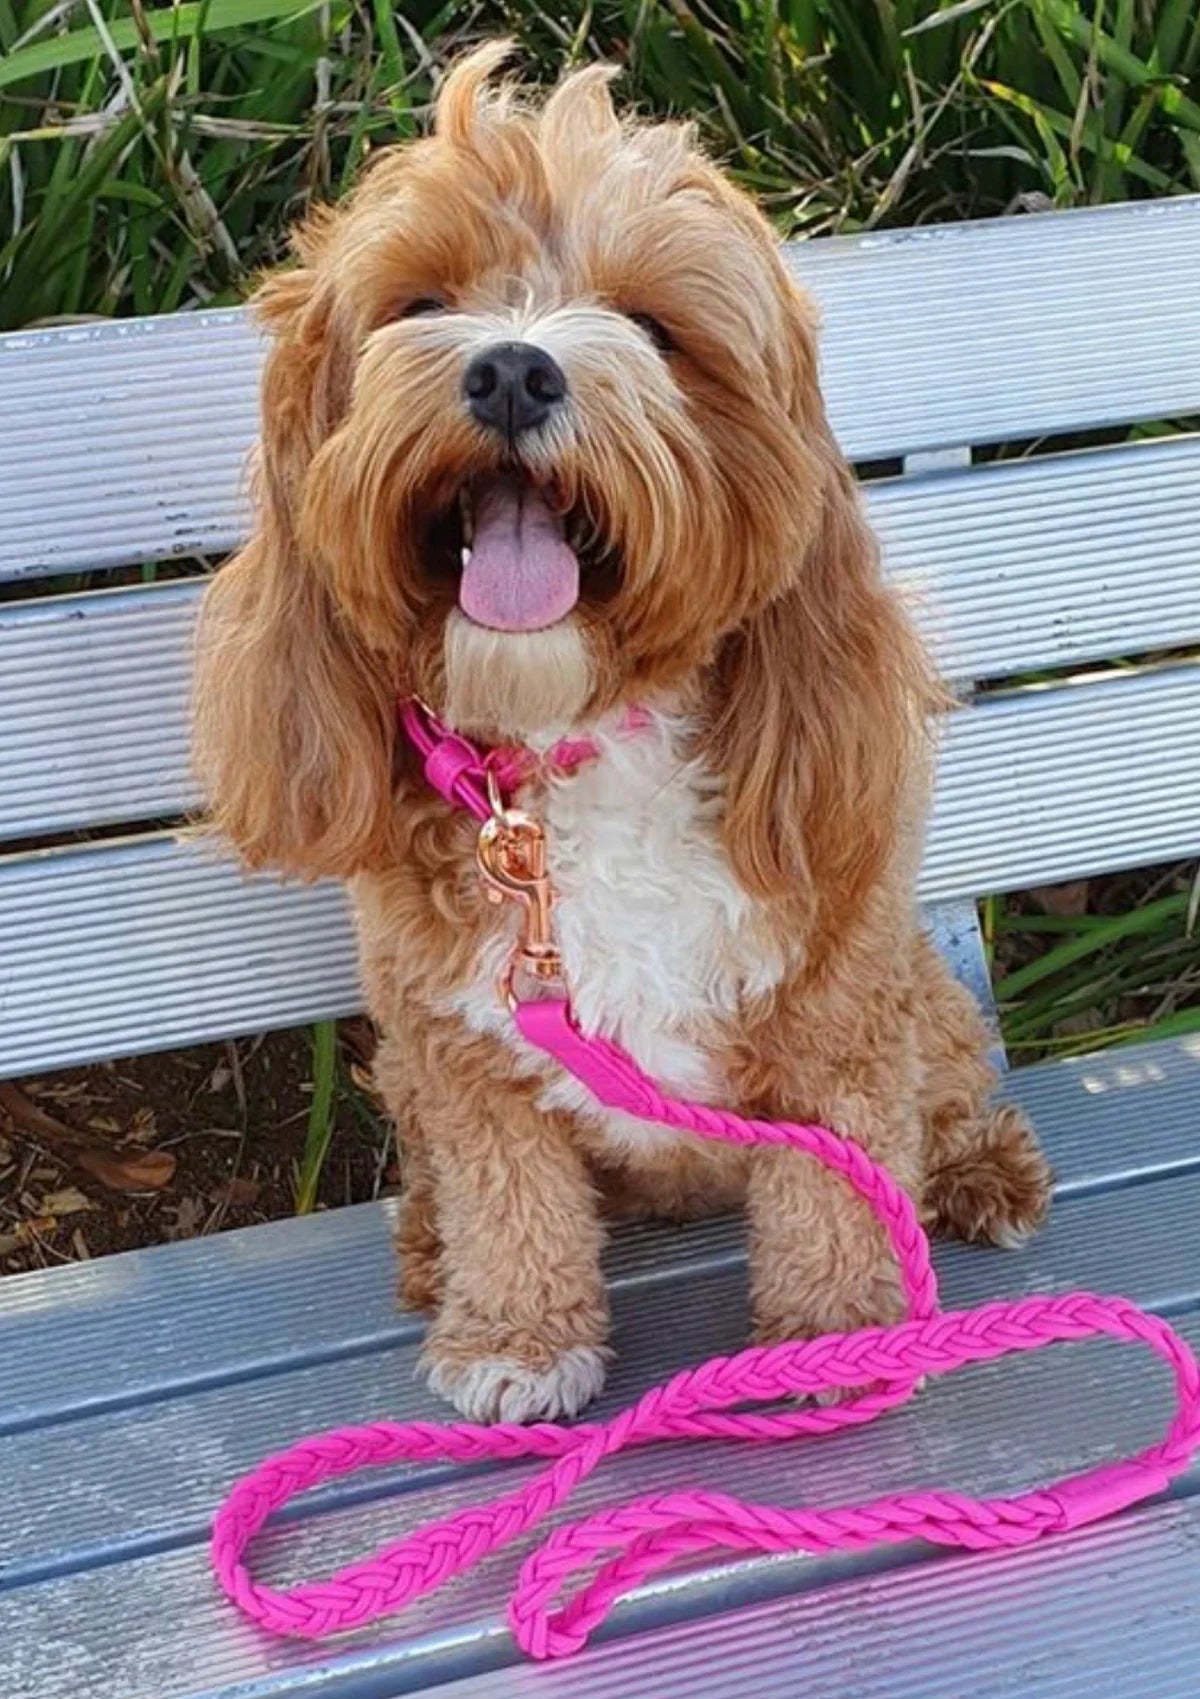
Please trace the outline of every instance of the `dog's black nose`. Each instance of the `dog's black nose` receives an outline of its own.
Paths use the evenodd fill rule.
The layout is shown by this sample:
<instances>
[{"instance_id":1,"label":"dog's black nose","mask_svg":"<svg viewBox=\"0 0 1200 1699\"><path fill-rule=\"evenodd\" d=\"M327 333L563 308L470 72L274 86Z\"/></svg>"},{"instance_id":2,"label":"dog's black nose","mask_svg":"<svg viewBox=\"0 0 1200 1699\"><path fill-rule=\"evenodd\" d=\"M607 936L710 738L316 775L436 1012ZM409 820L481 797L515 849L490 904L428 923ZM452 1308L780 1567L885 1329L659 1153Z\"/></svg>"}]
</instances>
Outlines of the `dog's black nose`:
<instances>
[{"instance_id":1,"label":"dog's black nose","mask_svg":"<svg viewBox=\"0 0 1200 1699\"><path fill-rule=\"evenodd\" d=\"M511 439L541 424L565 397L568 386L563 372L551 356L533 344L508 341L490 346L472 359L464 374L463 390L471 414L478 424Z\"/></svg>"}]
</instances>

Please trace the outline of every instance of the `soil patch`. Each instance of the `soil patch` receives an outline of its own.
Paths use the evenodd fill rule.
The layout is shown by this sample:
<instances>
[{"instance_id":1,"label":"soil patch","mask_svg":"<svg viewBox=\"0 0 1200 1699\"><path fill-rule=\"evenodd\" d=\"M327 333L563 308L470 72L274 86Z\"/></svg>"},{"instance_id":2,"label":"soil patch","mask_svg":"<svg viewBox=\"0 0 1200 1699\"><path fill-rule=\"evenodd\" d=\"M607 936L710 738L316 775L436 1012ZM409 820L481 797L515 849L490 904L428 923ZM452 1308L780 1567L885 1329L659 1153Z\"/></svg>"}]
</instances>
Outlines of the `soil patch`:
<instances>
[{"instance_id":1,"label":"soil patch","mask_svg":"<svg viewBox=\"0 0 1200 1699\"><path fill-rule=\"evenodd\" d=\"M298 1030L25 1078L0 1092L0 1273L13 1273L292 1215L311 1102L310 1030ZM372 1041L365 1022L346 1022L340 1027L339 1070L332 1135L317 1191L318 1209L369 1200L394 1189L398 1179L389 1131L370 1092L364 1068Z\"/></svg>"}]
</instances>

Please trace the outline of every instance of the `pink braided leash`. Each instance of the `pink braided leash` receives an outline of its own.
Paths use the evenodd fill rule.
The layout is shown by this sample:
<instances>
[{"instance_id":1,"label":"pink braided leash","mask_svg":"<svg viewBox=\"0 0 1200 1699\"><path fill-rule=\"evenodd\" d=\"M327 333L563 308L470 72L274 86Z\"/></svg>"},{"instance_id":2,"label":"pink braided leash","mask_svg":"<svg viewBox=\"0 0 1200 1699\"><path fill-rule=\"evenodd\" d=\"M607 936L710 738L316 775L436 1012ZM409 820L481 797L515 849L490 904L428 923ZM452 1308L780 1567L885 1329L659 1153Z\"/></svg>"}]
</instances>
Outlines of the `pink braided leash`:
<instances>
[{"instance_id":1,"label":"pink braided leash","mask_svg":"<svg viewBox=\"0 0 1200 1699\"><path fill-rule=\"evenodd\" d=\"M906 1193L858 1145L818 1126L756 1121L668 1097L616 1046L579 1035L562 1001L522 1004L516 1016L525 1037L585 1081L605 1105L704 1137L801 1148L846 1178L884 1224L903 1276L909 1319L900 1325L745 1351L678 1374L605 1424L531 1426L379 1422L314 1436L271 1458L237 1484L215 1518L212 1551L217 1577L229 1597L251 1618L277 1634L317 1639L399 1610L543 1522L605 1458L631 1446L678 1439L785 1440L863 1423L908 1398L918 1378L1059 1342L1102 1336L1144 1343L1172 1368L1177 1392L1177 1413L1162 1439L1130 1459L1062 1478L1052 1486L1006 1498L979 1499L942 1491L899 1494L815 1511L754 1504L717 1492L687 1491L644 1497L558 1529L523 1564L508 1614L520 1647L538 1658L576 1652L620 1596L666 1564L712 1549L766 1552L855 1548L916 1538L978 1550L1016 1546L1096 1520L1159 1492L1186 1466L1200 1441L1200 1371L1189 1347L1166 1323L1121 1298L1078 1292L938 1314L928 1242ZM431 1524L323 1581L279 1592L254 1581L242 1558L271 1514L306 1489L364 1467L406 1460L507 1461L529 1456L552 1460L545 1471L513 1492ZM835 1407L727 1414L746 1402L770 1403L869 1383L876 1389ZM562 1585L580 1570L596 1570L590 1581L561 1607L557 1602Z\"/></svg>"},{"instance_id":2,"label":"pink braided leash","mask_svg":"<svg viewBox=\"0 0 1200 1699\"><path fill-rule=\"evenodd\" d=\"M1177 1410L1162 1439L1126 1460L1093 1468L1013 1497L984 1499L930 1489L819 1509L776 1507L700 1490L646 1496L555 1529L522 1565L509 1607L509 1626L522 1649L539 1659L577 1652L619 1597L668 1564L714 1550L776 1553L852 1549L916 1539L981 1551L1018 1546L1101 1519L1164 1490L1200 1447L1200 1369L1189 1346L1166 1323L1124 1299L1082 1292L987 1304L970 1311L940 1313L928 1242L908 1195L854 1142L819 1126L742 1119L731 1112L669 1098L618 1046L580 1034L564 1000L518 1004L514 1016L525 1039L580 1079L604 1105L705 1138L801 1149L844 1177L884 1225L901 1272L908 1320L895 1326L741 1351L676 1375L606 1423L557 1424L379 1423L345 1427L304 1440L268 1460L236 1484L214 1519L211 1556L220 1586L247 1616L275 1634L315 1639L397 1612L541 1524L604 1460L622 1450L663 1440L722 1439L767 1443L863 1424L909 1398L919 1378L1049 1345L1101 1336L1145 1344L1173 1370ZM243 1559L249 1545L273 1513L306 1489L362 1468L404 1461L474 1462L548 1459L548 1468L514 1491L430 1524L324 1580L277 1591L254 1580ZM457 738L442 758L437 787L474 813L485 768L472 746ZM736 1408L867 1386L872 1390L837 1405L755 1413ZM562 1589L582 1571L591 1577L561 1603ZM425 767L438 766L437 739L430 738Z\"/></svg>"}]
</instances>

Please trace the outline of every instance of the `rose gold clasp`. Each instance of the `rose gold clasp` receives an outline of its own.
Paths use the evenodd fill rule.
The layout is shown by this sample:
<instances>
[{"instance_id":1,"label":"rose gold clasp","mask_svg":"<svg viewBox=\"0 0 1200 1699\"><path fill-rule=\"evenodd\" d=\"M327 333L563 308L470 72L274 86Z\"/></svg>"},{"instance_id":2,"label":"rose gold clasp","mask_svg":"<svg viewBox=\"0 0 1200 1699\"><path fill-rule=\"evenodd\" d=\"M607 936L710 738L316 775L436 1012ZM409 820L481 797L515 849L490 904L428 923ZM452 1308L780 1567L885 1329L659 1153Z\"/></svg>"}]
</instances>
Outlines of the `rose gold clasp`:
<instances>
[{"instance_id":1,"label":"rose gold clasp","mask_svg":"<svg viewBox=\"0 0 1200 1699\"><path fill-rule=\"evenodd\" d=\"M494 776L489 769L488 784L493 813L480 830L477 847L477 861L488 901L497 905L510 900L522 904L521 925L516 944L500 976L499 989L502 999L512 1005L515 974L522 972L543 985L561 979L562 965L554 934L551 913L555 896L546 868L545 832L540 823L525 813L504 807Z\"/></svg>"}]
</instances>

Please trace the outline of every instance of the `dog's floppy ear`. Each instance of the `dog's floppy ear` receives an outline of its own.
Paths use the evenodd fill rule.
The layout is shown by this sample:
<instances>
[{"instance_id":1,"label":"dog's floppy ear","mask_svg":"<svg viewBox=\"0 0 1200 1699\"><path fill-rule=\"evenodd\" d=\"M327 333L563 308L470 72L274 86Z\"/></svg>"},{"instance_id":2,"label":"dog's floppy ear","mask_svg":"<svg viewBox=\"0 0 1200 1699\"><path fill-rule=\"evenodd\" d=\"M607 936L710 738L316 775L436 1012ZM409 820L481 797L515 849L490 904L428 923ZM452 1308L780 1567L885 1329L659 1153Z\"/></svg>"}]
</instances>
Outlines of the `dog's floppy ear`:
<instances>
[{"instance_id":1,"label":"dog's floppy ear","mask_svg":"<svg viewBox=\"0 0 1200 1699\"><path fill-rule=\"evenodd\" d=\"M855 482L831 435L817 384L815 351L805 305L794 296L789 305L788 410L813 455L818 487L795 495L818 504L811 541L787 574L784 588L725 643L715 670L708 735L708 756L726 780L725 831L728 852L744 886L757 897L794 899L835 922L853 916L895 850L914 776L913 763L924 755L927 717L943 701L924 651L897 597L882 582L875 542L860 508Z\"/></svg>"},{"instance_id":2,"label":"dog's floppy ear","mask_svg":"<svg viewBox=\"0 0 1200 1699\"><path fill-rule=\"evenodd\" d=\"M194 703L194 758L213 824L234 843L247 863L308 877L353 874L382 855L391 831L395 704L383 664L347 629L318 567L297 542L296 521L307 463L343 406L347 367L340 360L332 306L312 269L278 273L260 292L257 309L276 337L265 367L262 396L263 425L256 526L245 548L219 571L205 593L200 618Z\"/></svg>"}]
</instances>

